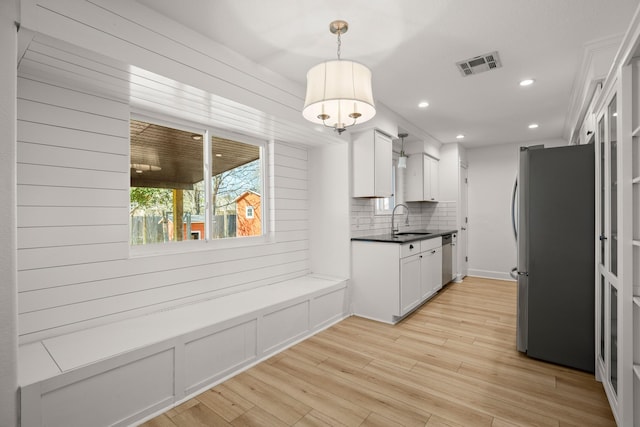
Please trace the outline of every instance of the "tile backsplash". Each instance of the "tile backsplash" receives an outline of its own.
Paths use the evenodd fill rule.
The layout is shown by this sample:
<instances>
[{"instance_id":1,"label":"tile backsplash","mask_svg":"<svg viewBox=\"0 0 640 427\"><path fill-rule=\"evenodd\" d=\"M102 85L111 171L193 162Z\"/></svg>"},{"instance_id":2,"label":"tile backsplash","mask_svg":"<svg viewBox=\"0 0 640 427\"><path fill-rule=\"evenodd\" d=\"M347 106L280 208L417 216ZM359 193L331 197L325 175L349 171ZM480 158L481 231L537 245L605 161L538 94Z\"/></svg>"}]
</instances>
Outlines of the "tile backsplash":
<instances>
[{"instance_id":1,"label":"tile backsplash","mask_svg":"<svg viewBox=\"0 0 640 427\"><path fill-rule=\"evenodd\" d=\"M420 202L406 203L409 207L409 225L405 224L406 215L397 213L395 219L401 231L405 229L426 229L443 230L456 228L456 202ZM351 198L351 237L359 237L363 236L388 233L391 229L391 215L375 215L375 199L367 199Z\"/></svg>"}]
</instances>

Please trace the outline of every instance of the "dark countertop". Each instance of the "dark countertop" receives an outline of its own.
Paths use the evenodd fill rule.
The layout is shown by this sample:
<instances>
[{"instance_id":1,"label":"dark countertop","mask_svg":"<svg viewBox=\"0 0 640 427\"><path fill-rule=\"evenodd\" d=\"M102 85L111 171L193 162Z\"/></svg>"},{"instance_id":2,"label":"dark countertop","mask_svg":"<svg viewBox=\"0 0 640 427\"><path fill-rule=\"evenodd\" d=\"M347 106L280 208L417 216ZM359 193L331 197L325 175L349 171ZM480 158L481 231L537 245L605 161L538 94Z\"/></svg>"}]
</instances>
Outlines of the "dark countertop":
<instances>
[{"instance_id":1,"label":"dark countertop","mask_svg":"<svg viewBox=\"0 0 640 427\"><path fill-rule=\"evenodd\" d=\"M422 234L415 234L393 235L389 233L357 237L351 238L351 241L363 241L389 243L399 243L401 244L439 237L445 234L458 233L457 229L449 230L431 230L420 229L416 230L406 230L401 233L424 233Z\"/></svg>"}]
</instances>

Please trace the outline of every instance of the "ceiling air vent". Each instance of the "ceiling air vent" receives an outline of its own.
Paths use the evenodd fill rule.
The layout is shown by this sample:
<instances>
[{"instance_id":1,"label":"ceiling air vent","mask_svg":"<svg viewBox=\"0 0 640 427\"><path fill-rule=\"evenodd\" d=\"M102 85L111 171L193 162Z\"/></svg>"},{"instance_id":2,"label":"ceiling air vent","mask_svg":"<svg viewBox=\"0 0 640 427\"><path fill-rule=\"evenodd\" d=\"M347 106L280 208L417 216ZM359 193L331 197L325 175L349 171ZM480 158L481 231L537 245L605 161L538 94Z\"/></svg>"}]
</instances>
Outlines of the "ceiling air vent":
<instances>
[{"instance_id":1,"label":"ceiling air vent","mask_svg":"<svg viewBox=\"0 0 640 427\"><path fill-rule=\"evenodd\" d=\"M494 51L489 53L458 62L456 64L463 77L477 74L494 69L502 67L498 52Z\"/></svg>"}]
</instances>

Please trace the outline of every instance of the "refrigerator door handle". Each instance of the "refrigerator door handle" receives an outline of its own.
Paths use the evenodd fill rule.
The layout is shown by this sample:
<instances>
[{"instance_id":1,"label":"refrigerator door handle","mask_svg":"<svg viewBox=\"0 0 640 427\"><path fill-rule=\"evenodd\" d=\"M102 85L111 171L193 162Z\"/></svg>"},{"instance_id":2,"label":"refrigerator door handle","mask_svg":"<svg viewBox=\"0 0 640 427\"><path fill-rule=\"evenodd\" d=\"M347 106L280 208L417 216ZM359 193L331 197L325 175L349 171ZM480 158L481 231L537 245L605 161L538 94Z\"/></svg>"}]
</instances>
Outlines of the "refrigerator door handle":
<instances>
[{"instance_id":1,"label":"refrigerator door handle","mask_svg":"<svg viewBox=\"0 0 640 427\"><path fill-rule=\"evenodd\" d=\"M514 184L512 193L511 206L511 214L512 226L514 237L517 243L518 238L518 234L516 222L516 212L515 214L516 204L517 192L518 182L517 175Z\"/></svg>"}]
</instances>

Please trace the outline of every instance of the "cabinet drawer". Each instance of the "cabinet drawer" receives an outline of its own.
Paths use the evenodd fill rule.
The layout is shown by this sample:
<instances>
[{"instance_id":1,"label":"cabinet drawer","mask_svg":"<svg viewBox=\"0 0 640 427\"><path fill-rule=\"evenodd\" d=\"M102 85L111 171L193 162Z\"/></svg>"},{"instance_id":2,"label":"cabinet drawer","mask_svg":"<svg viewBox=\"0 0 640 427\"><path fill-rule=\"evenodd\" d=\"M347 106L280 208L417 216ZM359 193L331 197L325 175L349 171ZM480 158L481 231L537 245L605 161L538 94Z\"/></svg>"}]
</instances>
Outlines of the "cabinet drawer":
<instances>
[{"instance_id":1,"label":"cabinet drawer","mask_svg":"<svg viewBox=\"0 0 640 427\"><path fill-rule=\"evenodd\" d=\"M422 252L431 250L442 246L442 240L441 236L436 238L428 239L420 241L421 247L420 251L421 250Z\"/></svg>"},{"instance_id":2,"label":"cabinet drawer","mask_svg":"<svg viewBox=\"0 0 640 427\"><path fill-rule=\"evenodd\" d=\"M414 241L416 242L406 243L401 245L400 257L403 258L413 255L421 252L421 242L419 241Z\"/></svg>"}]
</instances>

